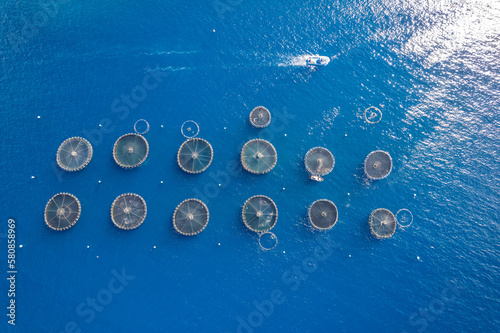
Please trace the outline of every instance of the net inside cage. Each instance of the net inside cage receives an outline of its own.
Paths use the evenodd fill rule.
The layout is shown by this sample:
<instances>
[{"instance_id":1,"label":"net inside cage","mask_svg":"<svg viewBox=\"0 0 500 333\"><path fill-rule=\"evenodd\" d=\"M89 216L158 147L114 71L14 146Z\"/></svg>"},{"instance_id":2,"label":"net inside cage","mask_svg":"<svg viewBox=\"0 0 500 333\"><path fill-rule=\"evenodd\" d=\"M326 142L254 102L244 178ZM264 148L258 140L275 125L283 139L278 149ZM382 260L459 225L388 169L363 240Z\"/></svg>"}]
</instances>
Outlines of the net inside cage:
<instances>
[{"instance_id":1,"label":"net inside cage","mask_svg":"<svg viewBox=\"0 0 500 333\"><path fill-rule=\"evenodd\" d=\"M397 221L393 213L387 209L381 208L375 210L371 213L369 222L371 231L374 236L381 239L390 237L395 233Z\"/></svg>"},{"instance_id":2,"label":"net inside cage","mask_svg":"<svg viewBox=\"0 0 500 333\"><path fill-rule=\"evenodd\" d=\"M184 142L179 149L177 156L178 165L180 166L183 171L190 173L200 173L204 171L208 168L212 161L213 157L213 151L212 147L209 142L203 139L197 138L192 138Z\"/></svg>"},{"instance_id":3,"label":"net inside cage","mask_svg":"<svg viewBox=\"0 0 500 333\"><path fill-rule=\"evenodd\" d=\"M48 227L54 230L66 230L76 224L80 216L81 210L81 206L79 200L74 195L67 193L59 193L52 197L47 204L45 210L45 221Z\"/></svg>"},{"instance_id":4,"label":"net inside cage","mask_svg":"<svg viewBox=\"0 0 500 333\"><path fill-rule=\"evenodd\" d=\"M311 149L306 153L305 160L306 169L310 174L322 176L329 174L333 169L335 164L335 160L333 155L328 149L321 147L316 147Z\"/></svg>"},{"instance_id":5,"label":"net inside cage","mask_svg":"<svg viewBox=\"0 0 500 333\"><path fill-rule=\"evenodd\" d=\"M254 196L248 199L243 206L242 217L245 224L250 230L257 232L266 232L272 229L275 225L277 221L278 215L278 211L276 206L272 199L268 198L269 197L258 195L260 196Z\"/></svg>"},{"instance_id":6,"label":"net inside cage","mask_svg":"<svg viewBox=\"0 0 500 333\"><path fill-rule=\"evenodd\" d=\"M111 212L112 221L118 228L126 230L134 229L140 226L144 221L146 217L147 212L147 208L145 200L140 196L136 194L131 193L123 194L116 198L112 205Z\"/></svg>"},{"instance_id":7,"label":"net inside cage","mask_svg":"<svg viewBox=\"0 0 500 333\"><path fill-rule=\"evenodd\" d=\"M321 199L316 201L310 206L309 211L309 221L315 228L324 230L331 229L336 223L338 219L338 213L336 205L332 202L325 199Z\"/></svg>"},{"instance_id":8,"label":"net inside cage","mask_svg":"<svg viewBox=\"0 0 500 333\"><path fill-rule=\"evenodd\" d=\"M149 146L147 140L141 135L132 133L121 136L115 143L113 151L113 155L115 160L118 165L124 168L133 168L138 166L142 164L146 159L148 155L149 150Z\"/></svg>"},{"instance_id":9,"label":"net inside cage","mask_svg":"<svg viewBox=\"0 0 500 333\"><path fill-rule=\"evenodd\" d=\"M79 137L73 137L65 140L60 146L57 152L57 157L56 159L59 166L63 169L67 171L75 171L80 170L87 166L92 158L93 150L91 145L89 141L83 138Z\"/></svg>"},{"instance_id":10,"label":"net inside cage","mask_svg":"<svg viewBox=\"0 0 500 333\"><path fill-rule=\"evenodd\" d=\"M382 179L388 176L392 169L392 159L389 153L381 150L377 150L370 153L366 158L364 164L364 169L367 176L371 179L376 179L374 180Z\"/></svg>"},{"instance_id":11,"label":"net inside cage","mask_svg":"<svg viewBox=\"0 0 500 333\"><path fill-rule=\"evenodd\" d=\"M262 128L267 127L270 123L271 119L271 115L268 109L262 106L257 106L259 107L254 108L250 114L250 121L253 126L258 128Z\"/></svg>"},{"instance_id":12,"label":"net inside cage","mask_svg":"<svg viewBox=\"0 0 500 333\"><path fill-rule=\"evenodd\" d=\"M277 153L273 145L269 142L265 140L259 139L255 139L247 142L242 149L241 154L241 161L244 168L248 171L255 174L263 174L271 171L275 166L277 162Z\"/></svg>"},{"instance_id":13,"label":"net inside cage","mask_svg":"<svg viewBox=\"0 0 500 333\"><path fill-rule=\"evenodd\" d=\"M209 212L207 207L201 200L195 199L187 199L178 205L174 213L173 219L174 229L181 234L188 236L192 236L198 234L203 231L206 227L208 223L209 219Z\"/></svg>"}]
</instances>

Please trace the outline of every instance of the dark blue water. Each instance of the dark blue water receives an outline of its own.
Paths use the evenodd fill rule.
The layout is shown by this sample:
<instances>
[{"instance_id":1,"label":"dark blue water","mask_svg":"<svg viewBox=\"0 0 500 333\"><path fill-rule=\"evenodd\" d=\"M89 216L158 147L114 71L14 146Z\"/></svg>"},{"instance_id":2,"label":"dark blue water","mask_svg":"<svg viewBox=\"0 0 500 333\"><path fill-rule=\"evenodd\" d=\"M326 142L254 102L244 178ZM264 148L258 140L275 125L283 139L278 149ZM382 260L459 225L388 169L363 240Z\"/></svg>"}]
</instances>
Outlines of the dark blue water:
<instances>
[{"instance_id":1,"label":"dark blue water","mask_svg":"<svg viewBox=\"0 0 500 333\"><path fill-rule=\"evenodd\" d=\"M315 1L295 2L243 0L245 1L66 1L43 12L39 2L1 2L0 150L2 275L1 284L2 332L487 332L500 331L499 227L500 183L500 94L499 3L494 1L373 1L351 2ZM279 219L273 231L280 242L273 251L262 251L257 235L244 228L240 210L247 197L258 194L270 196L279 208ZM213 144L214 161L206 172L193 176L182 172L176 162L176 153L184 138L180 132L181 123L191 118L200 125L200 136ZM124 171L113 162L112 147L118 137L133 130L134 123L142 117L149 122L150 156L140 168ZM258 177L238 169L240 147L249 139L259 137L272 141L278 153L278 165L268 174ZM77 225L64 232L51 231L42 220L46 202L58 192L69 192L79 197L83 210ZM205 201L211 213L208 227L199 235L191 238L175 234L171 220L176 204L192 196ZM135 192L147 200L148 214L144 224L134 231L121 231L112 224L109 210L114 199L124 192ZM93 143L94 155L88 167L76 173L63 173L54 162L59 143L71 136L84 136ZM394 212L407 207L415 218L409 229L398 228L392 238L381 241L371 237L367 220L372 210L382 207ZM309 181L302 158L314 146L326 146L335 156L336 166L321 184ZM10 217L16 221L16 326L8 325L7 222ZM312 232L307 219L307 207L320 197L334 201L339 210L339 222L328 232ZM391 175L382 181L369 182L363 174L362 164L368 152L378 149L389 151L395 164ZM268 107L273 115L271 126L263 131L250 127L248 113L259 104ZM333 59L327 67L316 70L302 66L304 54L325 54ZM372 105L384 113L381 122L369 125L362 115Z\"/></svg>"}]
</instances>

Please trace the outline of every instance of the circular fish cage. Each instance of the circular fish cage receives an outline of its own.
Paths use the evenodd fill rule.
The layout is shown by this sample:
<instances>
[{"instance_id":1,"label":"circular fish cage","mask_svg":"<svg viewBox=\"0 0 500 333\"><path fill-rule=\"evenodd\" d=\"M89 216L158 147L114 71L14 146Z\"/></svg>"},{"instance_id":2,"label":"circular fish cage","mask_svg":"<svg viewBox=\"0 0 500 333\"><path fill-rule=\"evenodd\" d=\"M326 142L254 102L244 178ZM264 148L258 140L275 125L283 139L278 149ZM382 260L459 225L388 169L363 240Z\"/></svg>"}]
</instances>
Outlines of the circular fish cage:
<instances>
[{"instance_id":1,"label":"circular fish cage","mask_svg":"<svg viewBox=\"0 0 500 333\"><path fill-rule=\"evenodd\" d=\"M247 142L243 147L241 153L241 161L244 168L246 171L256 174L264 174L271 171L275 166L277 162L277 153L273 145L269 142L265 140L259 139L254 139Z\"/></svg>"},{"instance_id":2,"label":"circular fish cage","mask_svg":"<svg viewBox=\"0 0 500 333\"><path fill-rule=\"evenodd\" d=\"M336 223L338 219L338 211L336 205L332 201L325 199L321 199L312 203L308 210L309 220L313 227L317 229L323 230L327 230L332 228Z\"/></svg>"},{"instance_id":3,"label":"circular fish cage","mask_svg":"<svg viewBox=\"0 0 500 333\"><path fill-rule=\"evenodd\" d=\"M79 200L74 195L67 193L58 193L51 198L48 202L45 209L44 218L47 226L54 230L65 230L71 228L79 219L81 211L81 206Z\"/></svg>"},{"instance_id":4,"label":"circular fish cage","mask_svg":"<svg viewBox=\"0 0 500 333\"><path fill-rule=\"evenodd\" d=\"M322 176L329 174L333 170L335 163L335 159L332 153L328 149L321 147L314 147L307 152L304 160L306 169L311 175L311 179L321 181L323 180Z\"/></svg>"},{"instance_id":5,"label":"circular fish cage","mask_svg":"<svg viewBox=\"0 0 500 333\"><path fill-rule=\"evenodd\" d=\"M392 169L392 159L389 153L381 150L377 150L370 153L366 158L364 162L364 170L369 179L378 180L385 178L391 173Z\"/></svg>"},{"instance_id":6,"label":"circular fish cage","mask_svg":"<svg viewBox=\"0 0 500 333\"><path fill-rule=\"evenodd\" d=\"M200 173L204 171L208 168L212 161L213 157L213 151L212 147L209 142L203 139L199 138L191 138L184 142L180 147L177 154L177 160L178 164L182 170L188 173L195 174Z\"/></svg>"},{"instance_id":7,"label":"circular fish cage","mask_svg":"<svg viewBox=\"0 0 500 333\"><path fill-rule=\"evenodd\" d=\"M205 229L209 220L209 215L208 206L200 200L192 198L185 200L178 205L175 210L173 216L173 224L176 231L183 235L190 236L197 235Z\"/></svg>"},{"instance_id":8,"label":"circular fish cage","mask_svg":"<svg viewBox=\"0 0 500 333\"><path fill-rule=\"evenodd\" d=\"M250 121L253 126L257 128L264 128L268 126L270 124L271 120L271 114L268 109L262 106L258 106L252 110L249 117L250 117Z\"/></svg>"},{"instance_id":9,"label":"circular fish cage","mask_svg":"<svg viewBox=\"0 0 500 333\"><path fill-rule=\"evenodd\" d=\"M392 236L396 229L397 220L393 213L387 209L380 208L373 211L370 216L369 221L371 231L374 236L380 239L388 238Z\"/></svg>"},{"instance_id":10,"label":"circular fish cage","mask_svg":"<svg viewBox=\"0 0 500 333\"><path fill-rule=\"evenodd\" d=\"M147 208L145 200L139 195L132 193L126 193L117 197L114 201L111 208L111 218L114 224L120 229L129 230L139 227L145 220L147 212Z\"/></svg>"},{"instance_id":11,"label":"circular fish cage","mask_svg":"<svg viewBox=\"0 0 500 333\"><path fill-rule=\"evenodd\" d=\"M276 224L278 217L278 212L277 207L273 201L273 200L266 196L260 195L256 195L248 199L245 203L242 210L242 219L248 229L260 233L266 232L272 229Z\"/></svg>"},{"instance_id":12,"label":"circular fish cage","mask_svg":"<svg viewBox=\"0 0 500 333\"><path fill-rule=\"evenodd\" d=\"M91 160L93 153L93 149L89 141L84 138L80 137L72 137L65 140L59 147L57 153L56 160L58 165L63 169L67 171L77 171L82 169L88 165Z\"/></svg>"},{"instance_id":13,"label":"circular fish cage","mask_svg":"<svg viewBox=\"0 0 500 333\"><path fill-rule=\"evenodd\" d=\"M122 136L115 142L113 150L113 156L115 161L120 167L129 169L137 167L143 163L146 159L148 155L149 151L149 145L145 137L139 134L135 133L130 133Z\"/></svg>"}]
</instances>

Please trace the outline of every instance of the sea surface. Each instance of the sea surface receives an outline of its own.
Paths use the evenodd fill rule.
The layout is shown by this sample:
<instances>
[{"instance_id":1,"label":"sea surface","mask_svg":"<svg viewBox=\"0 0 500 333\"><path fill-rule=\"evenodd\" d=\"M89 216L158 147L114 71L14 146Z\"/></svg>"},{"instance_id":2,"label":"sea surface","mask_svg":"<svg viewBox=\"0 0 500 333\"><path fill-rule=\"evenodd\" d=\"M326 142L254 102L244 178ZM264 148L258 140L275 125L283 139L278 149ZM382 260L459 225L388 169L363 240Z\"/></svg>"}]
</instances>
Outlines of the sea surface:
<instances>
[{"instance_id":1,"label":"sea surface","mask_svg":"<svg viewBox=\"0 0 500 333\"><path fill-rule=\"evenodd\" d=\"M162 1L2 1L0 23L0 185L1 332L500 332L500 2L494 0L298 1L258 0ZM245 227L241 219L241 208L248 197L261 194L271 197L278 207L278 221L273 230L279 244L267 252L259 246L259 236ZM177 165L176 152L185 139L180 126L188 119L199 124L199 136L212 143L214 159L208 170L198 175L185 174ZM149 122L149 155L145 163L132 171L120 168L111 157L114 143L121 135L132 132L138 119ZM60 192L70 192L79 198L82 208L80 219L70 230L55 232L44 224L44 208L51 197ZM172 227L172 215L178 203L188 198L202 199L209 208L210 220L204 232L191 238L177 234ZM240 149L247 140L259 137L270 141L279 153L276 167L266 175L253 175L240 168ZM140 194L147 203L147 218L139 228L127 232L114 226L110 217L111 204L118 195L130 192ZM93 144L93 159L85 169L72 173L62 171L55 162L58 145L71 136L83 136ZM368 221L371 212L378 208L410 210L414 220L408 228L398 227L392 239L378 240L371 236ZM335 169L320 183L309 180L303 161L306 151L315 146L327 147L335 157ZM339 212L338 222L330 231L313 231L307 219L307 208L321 197L335 202ZM394 169L385 180L369 181L362 170L366 154L378 149L390 152ZM8 296L8 219L14 219L16 236L15 297ZM249 123L249 111L262 104L273 113L270 127L256 130ZM323 68L304 67L307 54L329 55L331 63ZM381 111L382 119L374 125L366 121L364 114L372 106ZM15 299L15 326L7 323L10 300Z\"/></svg>"}]
</instances>

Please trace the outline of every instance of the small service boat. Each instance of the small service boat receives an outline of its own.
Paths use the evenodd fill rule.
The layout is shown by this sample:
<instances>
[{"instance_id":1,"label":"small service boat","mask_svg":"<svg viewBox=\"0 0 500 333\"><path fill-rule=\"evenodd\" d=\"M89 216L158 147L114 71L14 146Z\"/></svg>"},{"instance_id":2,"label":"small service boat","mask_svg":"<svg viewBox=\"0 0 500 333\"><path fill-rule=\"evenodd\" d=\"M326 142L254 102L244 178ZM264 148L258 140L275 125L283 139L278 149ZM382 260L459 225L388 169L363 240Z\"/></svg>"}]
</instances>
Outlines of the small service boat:
<instances>
[{"instance_id":1,"label":"small service boat","mask_svg":"<svg viewBox=\"0 0 500 333\"><path fill-rule=\"evenodd\" d=\"M308 56L306 59L306 63L307 65L318 66L325 66L330 62L330 58L326 56L312 55L313 56Z\"/></svg>"}]
</instances>

